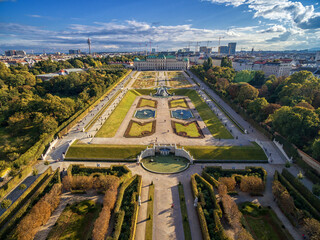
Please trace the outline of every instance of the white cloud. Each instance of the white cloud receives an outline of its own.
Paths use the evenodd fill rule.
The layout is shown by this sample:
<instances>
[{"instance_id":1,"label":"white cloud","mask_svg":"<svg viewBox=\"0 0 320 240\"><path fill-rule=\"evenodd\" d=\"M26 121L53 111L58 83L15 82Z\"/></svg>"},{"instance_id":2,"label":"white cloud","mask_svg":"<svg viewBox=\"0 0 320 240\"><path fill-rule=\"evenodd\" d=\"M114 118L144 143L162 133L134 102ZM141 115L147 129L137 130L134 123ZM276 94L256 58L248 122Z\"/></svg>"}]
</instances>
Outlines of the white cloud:
<instances>
[{"instance_id":1,"label":"white cloud","mask_svg":"<svg viewBox=\"0 0 320 240\"><path fill-rule=\"evenodd\" d=\"M286 28L284 26L280 25L273 25L273 26L263 30L257 31L259 33L267 33L286 32Z\"/></svg>"},{"instance_id":2,"label":"white cloud","mask_svg":"<svg viewBox=\"0 0 320 240\"><path fill-rule=\"evenodd\" d=\"M303 28L320 28L320 13L316 12L313 5L308 5L304 6L301 2L295 2L288 0L232 0L204 0L211 2L215 4L223 4L230 5L236 7L243 5L247 5L249 9L253 11L255 18L260 17L271 20L275 20L287 23L293 24L296 26Z\"/></svg>"},{"instance_id":3,"label":"white cloud","mask_svg":"<svg viewBox=\"0 0 320 240\"><path fill-rule=\"evenodd\" d=\"M42 16L33 14L34 15L27 15L28 17L37 18L42 18Z\"/></svg>"}]
</instances>

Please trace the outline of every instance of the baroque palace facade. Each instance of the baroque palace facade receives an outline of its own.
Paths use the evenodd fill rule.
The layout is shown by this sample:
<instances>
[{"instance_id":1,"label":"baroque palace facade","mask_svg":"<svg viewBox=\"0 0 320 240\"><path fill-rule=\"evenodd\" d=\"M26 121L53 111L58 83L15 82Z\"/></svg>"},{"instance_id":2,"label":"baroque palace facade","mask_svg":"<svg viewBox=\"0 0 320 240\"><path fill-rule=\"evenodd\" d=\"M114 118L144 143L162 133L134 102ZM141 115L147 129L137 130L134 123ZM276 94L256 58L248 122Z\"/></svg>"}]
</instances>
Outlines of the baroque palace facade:
<instances>
[{"instance_id":1,"label":"baroque palace facade","mask_svg":"<svg viewBox=\"0 0 320 240\"><path fill-rule=\"evenodd\" d=\"M134 68L137 70L185 70L189 68L189 59L187 58L182 59L184 60L179 60L174 56L166 56L161 54L157 56L153 55L151 55L146 57L146 60L140 60L139 58L135 58L134 63Z\"/></svg>"}]
</instances>

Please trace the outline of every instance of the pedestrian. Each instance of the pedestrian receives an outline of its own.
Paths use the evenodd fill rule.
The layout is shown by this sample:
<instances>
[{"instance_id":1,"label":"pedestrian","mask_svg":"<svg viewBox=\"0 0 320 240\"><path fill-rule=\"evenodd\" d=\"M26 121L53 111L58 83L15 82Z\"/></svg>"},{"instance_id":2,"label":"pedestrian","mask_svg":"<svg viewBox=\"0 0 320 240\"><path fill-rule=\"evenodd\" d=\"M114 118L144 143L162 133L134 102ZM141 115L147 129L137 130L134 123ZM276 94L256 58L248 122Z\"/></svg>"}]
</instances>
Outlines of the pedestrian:
<instances>
[{"instance_id":1,"label":"pedestrian","mask_svg":"<svg viewBox=\"0 0 320 240\"><path fill-rule=\"evenodd\" d=\"M174 208L174 204L172 202L171 208L173 209Z\"/></svg>"}]
</instances>

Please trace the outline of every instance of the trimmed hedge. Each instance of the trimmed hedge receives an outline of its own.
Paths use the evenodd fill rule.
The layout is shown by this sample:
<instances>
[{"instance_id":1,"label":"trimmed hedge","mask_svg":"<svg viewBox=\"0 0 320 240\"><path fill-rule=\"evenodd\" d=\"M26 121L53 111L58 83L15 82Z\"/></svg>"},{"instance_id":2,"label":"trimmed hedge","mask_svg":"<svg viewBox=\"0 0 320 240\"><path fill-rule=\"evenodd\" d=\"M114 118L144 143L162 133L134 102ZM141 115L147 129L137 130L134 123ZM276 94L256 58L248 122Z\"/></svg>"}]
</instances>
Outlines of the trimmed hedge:
<instances>
[{"instance_id":1,"label":"trimmed hedge","mask_svg":"<svg viewBox=\"0 0 320 240\"><path fill-rule=\"evenodd\" d=\"M301 195L316 209L318 209L319 212L320 210L320 199L318 198L296 178L286 169L283 169L282 174L295 189L298 190Z\"/></svg>"},{"instance_id":2,"label":"trimmed hedge","mask_svg":"<svg viewBox=\"0 0 320 240\"><path fill-rule=\"evenodd\" d=\"M120 182L124 182L124 181L132 176L131 170L126 166L124 165L112 165L109 167L90 167L86 166L83 164L72 164L68 167L67 172L68 176L78 175L83 176L88 176L93 175L99 173L106 175L112 175L116 176L120 178Z\"/></svg>"},{"instance_id":3,"label":"trimmed hedge","mask_svg":"<svg viewBox=\"0 0 320 240\"><path fill-rule=\"evenodd\" d=\"M219 184L219 181L218 181L207 173L208 172L203 171L202 173L202 177L207 181L214 187L217 188Z\"/></svg>"},{"instance_id":4,"label":"trimmed hedge","mask_svg":"<svg viewBox=\"0 0 320 240\"><path fill-rule=\"evenodd\" d=\"M198 216L201 228L203 240L209 240L211 239L209 234L208 229L207 223L203 212L202 206L199 203L197 207Z\"/></svg>"},{"instance_id":5,"label":"trimmed hedge","mask_svg":"<svg viewBox=\"0 0 320 240\"><path fill-rule=\"evenodd\" d=\"M10 207L0 216L0 228L2 228L11 217L25 204L28 200L46 180L52 172L52 168L50 166L46 171L39 176L29 187Z\"/></svg>"},{"instance_id":6,"label":"trimmed hedge","mask_svg":"<svg viewBox=\"0 0 320 240\"><path fill-rule=\"evenodd\" d=\"M122 226L125 214L126 213L122 210L118 211L120 212L115 213L115 225L113 234L112 238L111 236L107 237L107 240L118 240L121 232L121 226Z\"/></svg>"},{"instance_id":7,"label":"trimmed hedge","mask_svg":"<svg viewBox=\"0 0 320 240\"><path fill-rule=\"evenodd\" d=\"M294 202L297 208L306 210L307 211L315 218L318 220L320 220L320 213L304 198L298 190L294 188L284 176L280 174L278 174L278 180L287 190L293 198L294 200Z\"/></svg>"},{"instance_id":8,"label":"trimmed hedge","mask_svg":"<svg viewBox=\"0 0 320 240\"><path fill-rule=\"evenodd\" d=\"M244 168L246 169L222 169L222 167L218 166L216 167L206 167L204 168L204 172L205 172L211 176L216 180L217 180L221 177L230 177L233 175L253 176L257 176L261 178L262 179L264 183L266 183L267 173L265 169L261 167L254 167L248 166Z\"/></svg>"},{"instance_id":9,"label":"trimmed hedge","mask_svg":"<svg viewBox=\"0 0 320 240\"><path fill-rule=\"evenodd\" d=\"M313 184L320 184L320 176L315 170L311 169L309 171L308 169L305 173L305 176L311 181L312 181Z\"/></svg>"},{"instance_id":10,"label":"trimmed hedge","mask_svg":"<svg viewBox=\"0 0 320 240\"><path fill-rule=\"evenodd\" d=\"M17 225L24 216L28 213L32 206L36 204L41 198L42 197L51 190L52 186L56 183L60 183L60 168L57 168L36 191L25 203L18 211L6 224L1 230L0 233L0 237L5 236L11 232L12 232L13 228L17 226Z\"/></svg>"}]
</instances>

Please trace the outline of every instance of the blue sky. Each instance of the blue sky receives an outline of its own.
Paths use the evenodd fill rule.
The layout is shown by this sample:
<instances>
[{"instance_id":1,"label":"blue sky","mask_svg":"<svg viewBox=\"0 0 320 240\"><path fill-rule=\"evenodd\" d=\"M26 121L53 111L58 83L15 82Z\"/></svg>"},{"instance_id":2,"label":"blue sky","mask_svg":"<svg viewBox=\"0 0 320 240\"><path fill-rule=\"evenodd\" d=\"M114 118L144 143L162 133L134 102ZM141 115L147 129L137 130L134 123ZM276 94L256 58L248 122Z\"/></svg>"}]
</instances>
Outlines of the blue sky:
<instances>
[{"instance_id":1,"label":"blue sky","mask_svg":"<svg viewBox=\"0 0 320 240\"><path fill-rule=\"evenodd\" d=\"M70 0L65 1L57 0L53 1L43 0L0 0L0 53L8 49L19 49L53 52L79 48L83 51L87 51L86 39L90 37L92 41L92 47L94 51L107 51L140 50L145 48L146 42L151 41L153 47L158 46L158 50L174 50L191 45L193 50L196 41L202 41L201 45L217 46L219 36L221 36L221 46L230 42L238 42L238 50L242 48L248 50L253 47L258 50L278 50L320 48L320 9L319 0L292 1L288 0L160 0L111 1L107 0L76 1Z\"/></svg>"}]
</instances>

